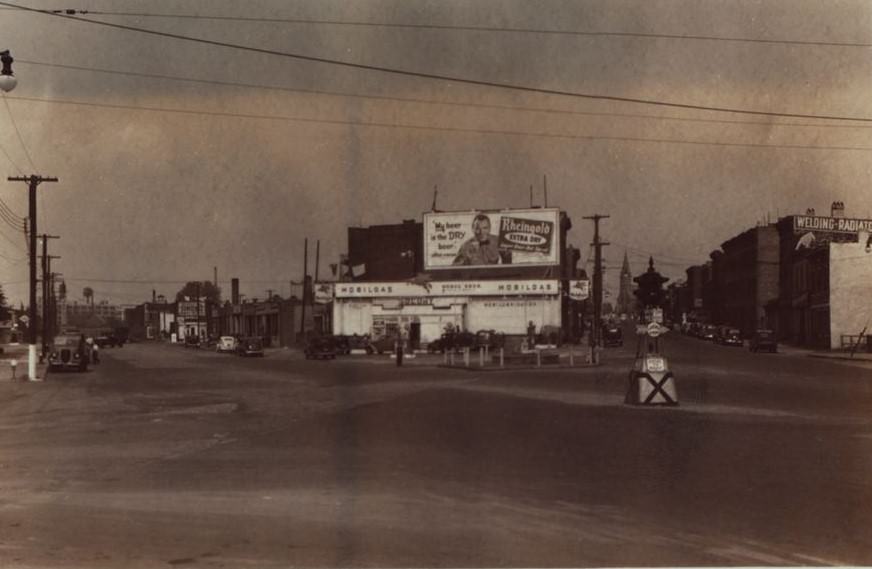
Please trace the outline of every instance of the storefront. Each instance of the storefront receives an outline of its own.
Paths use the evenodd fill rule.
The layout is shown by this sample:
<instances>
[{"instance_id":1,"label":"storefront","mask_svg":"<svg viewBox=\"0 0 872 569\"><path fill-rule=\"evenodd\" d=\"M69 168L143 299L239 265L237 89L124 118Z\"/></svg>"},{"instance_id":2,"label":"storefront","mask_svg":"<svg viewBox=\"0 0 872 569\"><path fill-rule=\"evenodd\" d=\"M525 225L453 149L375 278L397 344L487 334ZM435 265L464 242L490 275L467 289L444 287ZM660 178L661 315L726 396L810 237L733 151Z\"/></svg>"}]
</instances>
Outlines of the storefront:
<instances>
[{"instance_id":1,"label":"storefront","mask_svg":"<svg viewBox=\"0 0 872 569\"><path fill-rule=\"evenodd\" d=\"M490 329L507 334L525 335L530 321L540 330L544 327L560 328L561 324L560 284L558 280L528 280L447 281L416 284L405 282L361 283L336 283L333 310L334 333L345 335L369 335L374 338L395 335L402 329L407 330L412 345L425 344L438 338L448 327L473 332Z\"/></svg>"}]
</instances>

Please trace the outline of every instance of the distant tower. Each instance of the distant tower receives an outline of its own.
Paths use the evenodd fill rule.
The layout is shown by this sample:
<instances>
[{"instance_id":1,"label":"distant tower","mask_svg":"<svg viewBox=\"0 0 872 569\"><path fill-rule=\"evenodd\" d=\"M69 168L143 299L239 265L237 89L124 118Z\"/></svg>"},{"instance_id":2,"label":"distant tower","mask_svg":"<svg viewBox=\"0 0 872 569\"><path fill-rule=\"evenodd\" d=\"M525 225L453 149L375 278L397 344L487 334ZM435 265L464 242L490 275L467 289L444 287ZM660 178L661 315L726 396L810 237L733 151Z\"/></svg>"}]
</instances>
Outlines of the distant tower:
<instances>
[{"instance_id":1,"label":"distant tower","mask_svg":"<svg viewBox=\"0 0 872 569\"><path fill-rule=\"evenodd\" d=\"M626 251L625 252L620 277L620 289L618 297L616 311L618 315L622 314L631 315L635 313L635 297L633 293L633 279Z\"/></svg>"}]
</instances>

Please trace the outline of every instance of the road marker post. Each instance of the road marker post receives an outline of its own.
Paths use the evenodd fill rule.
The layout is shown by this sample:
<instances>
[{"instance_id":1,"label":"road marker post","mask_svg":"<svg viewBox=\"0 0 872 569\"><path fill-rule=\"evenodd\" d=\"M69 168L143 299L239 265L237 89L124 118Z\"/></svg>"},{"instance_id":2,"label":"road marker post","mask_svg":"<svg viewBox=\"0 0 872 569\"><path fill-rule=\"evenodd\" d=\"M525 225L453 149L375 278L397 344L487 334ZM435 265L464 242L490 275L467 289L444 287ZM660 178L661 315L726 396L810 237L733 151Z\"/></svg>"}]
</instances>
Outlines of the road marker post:
<instances>
[{"instance_id":1,"label":"road marker post","mask_svg":"<svg viewBox=\"0 0 872 569\"><path fill-rule=\"evenodd\" d=\"M674 378L667 360L661 353L659 338L667 331L656 322L651 322L637 327L638 342L635 361L629 375L629 384L625 399L625 404L634 405L653 405L678 406L678 396Z\"/></svg>"}]
</instances>

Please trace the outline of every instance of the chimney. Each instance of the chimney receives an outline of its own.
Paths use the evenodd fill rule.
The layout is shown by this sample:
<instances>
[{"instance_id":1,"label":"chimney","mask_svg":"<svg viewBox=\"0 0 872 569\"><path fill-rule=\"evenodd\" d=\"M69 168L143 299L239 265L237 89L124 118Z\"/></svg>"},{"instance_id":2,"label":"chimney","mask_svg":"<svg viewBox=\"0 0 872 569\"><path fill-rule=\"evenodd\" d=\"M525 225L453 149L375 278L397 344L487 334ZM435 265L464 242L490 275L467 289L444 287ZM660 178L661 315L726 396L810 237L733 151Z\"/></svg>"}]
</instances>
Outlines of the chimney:
<instances>
[{"instance_id":1,"label":"chimney","mask_svg":"<svg viewBox=\"0 0 872 569\"><path fill-rule=\"evenodd\" d=\"M806 215L809 216L815 216L815 209L813 208L808 208L806 211Z\"/></svg>"},{"instance_id":2,"label":"chimney","mask_svg":"<svg viewBox=\"0 0 872 569\"><path fill-rule=\"evenodd\" d=\"M155 303L156 301L156 292L154 288L152 291L152 303Z\"/></svg>"},{"instance_id":3,"label":"chimney","mask_svg":"<svg viewBox=\"0 0 872 569\"><path fill-rule=\"evenodd\" d=\"M836 218L844 218L844 203L840 201L833 201L831 208L831 217Z\"/></svg>"},{"instance_id":4,"label":"chimney","mask_svg":"<svg viewBox=\"0 0 872 569\"><path fill-rule=\"evenodd\" d=\"M231 302L234 306L239 304L239 278L232 278L231 285Z\"/></svg>"}]
</instances>

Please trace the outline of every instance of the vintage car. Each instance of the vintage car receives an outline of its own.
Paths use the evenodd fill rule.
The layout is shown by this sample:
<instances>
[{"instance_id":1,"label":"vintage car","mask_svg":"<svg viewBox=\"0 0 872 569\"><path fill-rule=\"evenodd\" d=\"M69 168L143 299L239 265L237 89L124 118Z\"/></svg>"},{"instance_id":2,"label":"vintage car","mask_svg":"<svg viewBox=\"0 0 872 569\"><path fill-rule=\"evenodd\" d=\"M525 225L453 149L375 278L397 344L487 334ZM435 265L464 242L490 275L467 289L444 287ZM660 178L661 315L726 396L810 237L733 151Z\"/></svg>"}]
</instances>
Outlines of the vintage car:
<instances>
[{"instance_id":1,"label":"vintage car","mask_svg":"<svg viewBox=\"0 0 872 569\"><path fill-rule=\"evenodd\" d=\"M235 353L237 346L237 339L232 336L220 336L216 343L216 352L221 353Z\"/></svg>"},{"instance_id":2,"label":"vintage car","mask_svg":"<svg viewBox=\"0 0 872 569\"><path fill-rule=\"evenodd\" d=\"M498 349L505 346L505 335L492 329L488 330L480 330L476 332L474 342L472 348L474 349L485 348L489 350Z\"/></svg>"},{"instance_id":3,"label":"vintage car","mask_svg":"<svg viewBox=\"0 0 872 569\"><path fill-rule=\"evenodd\" d=\"M740 331L738 329L726 326L722 326L718 328L716 338L716 343L723 345L730 345L739 347L743 346L743 342Z\"/></svg>"},{"instance_id":4,"label":"vintage car","mask_svg":"<svg viewBox=\"0 0 872 569\"><path fill-rule=\"evenodd\" d=\"M80 336L72 335L61 335L56 337L50 349L48 356L48 366L51 371L69 370L82 372L86 371L90 360L89 356L90 348L83 343Z\"/></svg>"},{"instance_id":5,"label":"vintage car","mask_svg":"<svg viewBox=\"0 0 872 569\"><path fill-rule=\"evenodd\" d=\"M706 324L701 327L698 337L704 340L712 341L716 341L716 328L714 325Z\"/></svg>"},{"instance_id":6,"label":"vintage car","mask_svg":"<svg viewBox=\"0 0 872 569\"><path fill-rule=\"evenodd\" d=\"M766 351L773 353L777 352L777 342L775 334L772 330L762 329L757 329L749 342L749 348L751 352Z\"/></svg>"},{"instance_id":7,"label":"vintage car","mask_svg":"<svg viewBox=\"0 0 872 569\"><path fill-rule=\"evenodd\" d=\"M257 337L250 337L246 338L243 338L238 341L236 352L237 355L245 357L251 356L258 357L263 357L264 355L262 338Z\"/></svg>"},{"instance_id":8,"label":"vintage car","mask_svg":"<svg viewBox=\"0 0 872 569\"><path fill-rule=\"evenodd\" d=\"M623 346L623 335L622 328L616 323L605 323L602 328L602 342L604 347L619 346Z\"/></svg>"},{"instance_id":9,"label":"vintage car","mask_svg":"<svg viewBox=\"0 0 872 569\"><path fill-rule=\"evenodd\" d=\"M309 340L304 351L306 359L335 359L337 354L337 343L336 338L329 336L321 336Z\"/></svg>"},{"instance_id":10,"label":"vintage car","mask_svg":"<svg viewBox=\"0 0 872 569\"><path fill-rule=\"evenodd\" d=\"M376 353L380 354L387 353L394 353L396 346L397 338L393 336L385 335L370 341L366 349L369 354Z\"/></svg>"},{"instance_id":11,"label":"vintage car","mask_svg":"<svg viewBox=\"0 0 872 569\"><path fill-rule=\"evenodd\" d=\"M200 338L196 335L192 334L190 335L186 335L184 339L184 348L193 348L200 349Z\"/></svg>"},{"instance_id":12,"label":"vintage car","mask_svg":"<svg viewBox=\"0 0 872 569\"><path fill-rule=\"evenodd\" d=\"M116 336L113 332L101 332L94 337L94 343L101 349L109 347L120 347L124 344Z\"/></svg>"}]
</instances>

